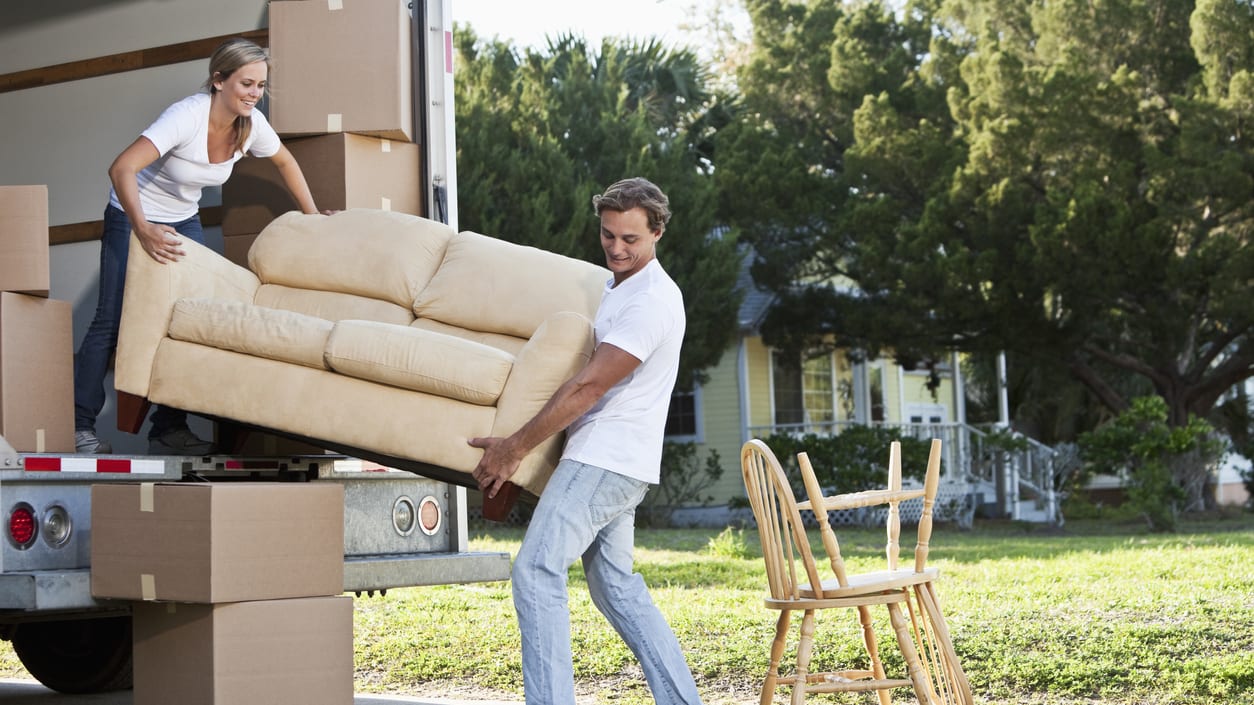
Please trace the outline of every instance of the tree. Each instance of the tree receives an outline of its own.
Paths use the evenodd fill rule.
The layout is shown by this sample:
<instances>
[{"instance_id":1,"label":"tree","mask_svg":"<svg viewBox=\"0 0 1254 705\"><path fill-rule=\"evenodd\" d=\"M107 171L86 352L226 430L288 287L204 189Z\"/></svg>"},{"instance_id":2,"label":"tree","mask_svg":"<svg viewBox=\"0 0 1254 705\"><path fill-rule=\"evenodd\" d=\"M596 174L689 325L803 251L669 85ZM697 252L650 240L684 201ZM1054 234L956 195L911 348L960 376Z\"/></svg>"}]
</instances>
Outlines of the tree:
<instances>
[{"instance_id":1,"label":"tree","mask_svg":"<svg viewBox=\"0 0 1254 705\"><path fill-rule=\"evenodd\" d=\"M582 39L569 34L552 39L546 51L529 50L521 55L508 44L481 41L466 28L457 28L455 40L459 60L455 85L461 227L604 265L597 235L599 225L591 204L591 197L625 176L643 176L658 183L671 199L673 218L659 246L659 258L683 291L688 321L678 386L685 389L704 379L704 370L717 363L735 331L739 296L733 289L740 260L733 237L716 237L716 189L711 175L712 139L732 115L725 98L709 90L710 75L690 51L667 49L658 42L618 43L608 40L594 53Z\"/></svg>"},{"instance_id":2,"label":"tree","mask_svg":"<svg viewBox=\"0 0 1254 705\"><path fill-rule=\"evenodd\" d=\"M747 118L733 132L761 156L744 153L723 186L741 188L749 172L762 200L787 202L798 211L768 222L742 210L734 218L761 253L755 276L782 295L764 330L776 343L797 348L828 334L839 344L871 354L887 349L906 360L940 359L948 349L987 354L1005 349L1021 364L1068 373L1114 414L1128 407L1129 394L1146 385L1166 402L1171 425L1186 425L1191 414L1205 417L1228 389L1254 374L1254 303L1246 293L1254 275L1254 251L1247 246L1254 221L1254 146L1245 127L1254 97L1250 58L1254 49L1254 9L1244 0L1013 0L939 0L908 3L899 13L878 2L853 5L749 0L757 46L749 69L741 76Z\"/></svg>"}]
</instances>

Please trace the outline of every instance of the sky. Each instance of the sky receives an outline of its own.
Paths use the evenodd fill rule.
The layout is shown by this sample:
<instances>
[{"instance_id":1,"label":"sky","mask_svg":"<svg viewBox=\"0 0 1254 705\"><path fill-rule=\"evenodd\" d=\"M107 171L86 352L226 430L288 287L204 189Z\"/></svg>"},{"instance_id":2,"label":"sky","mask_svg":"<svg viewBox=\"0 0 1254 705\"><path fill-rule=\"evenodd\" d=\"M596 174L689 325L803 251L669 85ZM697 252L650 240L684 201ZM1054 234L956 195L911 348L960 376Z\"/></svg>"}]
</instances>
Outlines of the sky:
<instances>
[{"instance_id":1,"label":"sky","mask_svg":"<svg viewBox=\"0 0 1254 705\"><path fill-rule=\"evenodd\" d=\"M546 36L555 36L568 32L585 37L591 46L598 46L604 37L642 39L657 37L668 45L684 44L692 41L678 26L689 18L689 9L702 0L541 0L530 2L523 0L452 0L452 15L455 22L469 24L481 37L511 40L520 48L530 47L543 48L547 45Z\"/></svg>"}]
</instances>

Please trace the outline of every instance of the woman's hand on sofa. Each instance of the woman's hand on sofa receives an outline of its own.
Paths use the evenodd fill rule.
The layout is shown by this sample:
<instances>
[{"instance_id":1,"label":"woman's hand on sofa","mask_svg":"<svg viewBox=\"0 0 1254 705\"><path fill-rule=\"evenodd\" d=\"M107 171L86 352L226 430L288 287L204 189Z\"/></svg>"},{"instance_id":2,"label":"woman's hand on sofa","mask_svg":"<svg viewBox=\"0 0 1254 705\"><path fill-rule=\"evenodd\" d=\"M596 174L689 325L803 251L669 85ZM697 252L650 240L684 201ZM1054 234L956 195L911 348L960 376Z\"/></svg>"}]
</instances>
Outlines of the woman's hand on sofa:
<instances>
[{"instance_id":1,"label":"woman's hand on sofa","mask_svg":"<svg viewBox=\"0 0 1254 705\"><path fill-rule=\"evenodd\" d=\"M162 264L175 262L187 253L181 248L182 242L179 234L167 225L156 224L147 221L136 224L133 228L145 252L155 261Z\"/></svg>"},{"instance_id":2,"label":"woman's hand on sofa","mask_svg":"<svg viewBox=\"0 0 1254 705\"><path fill-rule=\"evenodd\" d=\"M493 498L501 488L517 471L526 452L519 453L511 439L498 437L476 437L468 440L468 445L483 449L484 453L476 467L471 473L479 488L488 498Z\"/></svg>"}]
</instances>

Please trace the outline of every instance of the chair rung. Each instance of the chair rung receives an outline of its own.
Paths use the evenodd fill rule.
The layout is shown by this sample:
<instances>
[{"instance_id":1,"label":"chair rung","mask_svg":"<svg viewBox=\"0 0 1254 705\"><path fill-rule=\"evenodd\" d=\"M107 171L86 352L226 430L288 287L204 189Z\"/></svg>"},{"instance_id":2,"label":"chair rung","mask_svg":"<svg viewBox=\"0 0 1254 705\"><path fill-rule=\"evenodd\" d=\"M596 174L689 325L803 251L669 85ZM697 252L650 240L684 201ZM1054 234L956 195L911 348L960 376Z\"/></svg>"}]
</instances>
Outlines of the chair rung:
<instances>
[{"instance_id":1,"label":"chair rung","mask_svg":"<svg viewBox=\"0 0 1254 705\"><path fill-rule=\"evenodd\" d=\"M851 681L872 678L874 677L874 672L869 670L851 670L853 669L835 672L823 672L807 674L807 682L812 683L828 681L835 682L843 680L849 680Z\"/></svg>"},{"instance_id":2,"label":"chair rung","mask_svg":"<svg viewBox=\"0 0 1254 705\"><path fill-rule=\"evenodd\" d=\"M807 684L806 689L807 693L865 692L895 688L911 688L914 684L908 679L885 679L881 680L869 679L858 680L838 681L834 682L822 681Z\"/></svg>"},{"instance_id":3,"label":"chair rung","mask_svg":"<svg viewBox=\"0 0 1254 705\"><path fill-rule=\"evenodd\" d=\"M923 497L925 493L924 489L894 490L874 490L827 497L822 501L823 507L829 511L858 508L911 500L917 498ZM810 502L798 502L798 509L813 509Z\"/></svg>"}]
</instances>

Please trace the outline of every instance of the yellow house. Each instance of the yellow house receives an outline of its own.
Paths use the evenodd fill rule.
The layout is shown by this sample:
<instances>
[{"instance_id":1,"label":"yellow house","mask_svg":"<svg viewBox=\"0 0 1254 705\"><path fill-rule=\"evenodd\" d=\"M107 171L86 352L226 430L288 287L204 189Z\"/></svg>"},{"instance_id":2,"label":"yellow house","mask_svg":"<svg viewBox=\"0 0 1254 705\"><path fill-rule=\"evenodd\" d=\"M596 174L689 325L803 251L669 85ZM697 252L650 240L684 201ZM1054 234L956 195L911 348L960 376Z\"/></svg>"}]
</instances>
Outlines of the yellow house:
<instances>
[{"instance_id":1,"label":"yellow house","mask_svg":"<svg viewBox=\"0 0 1254 705\"><path fill-rule=\"evenodd\" d=\"M708 382L692 390L677 390L672 402L667 441L696 443L700 461L716 450L723 470L722 478L706 492L714 497L712 505L726 505L728 500L745 496L739 469L739 450L746 440L779 432L837 434L841 427L868 423L907 427L910 435L941 438L943 430L965 421L961 399L961 376L951 362L937 367L939 385L934 391L928 388L929 370L908 370L885 358L852 363L846 349L807 356L789 356L764 344L758 329L774 297L754 286L746 265L742 270L739 287L744 293L737 336L716 367L708 370Z\"/></svg>"}]
</instances>

